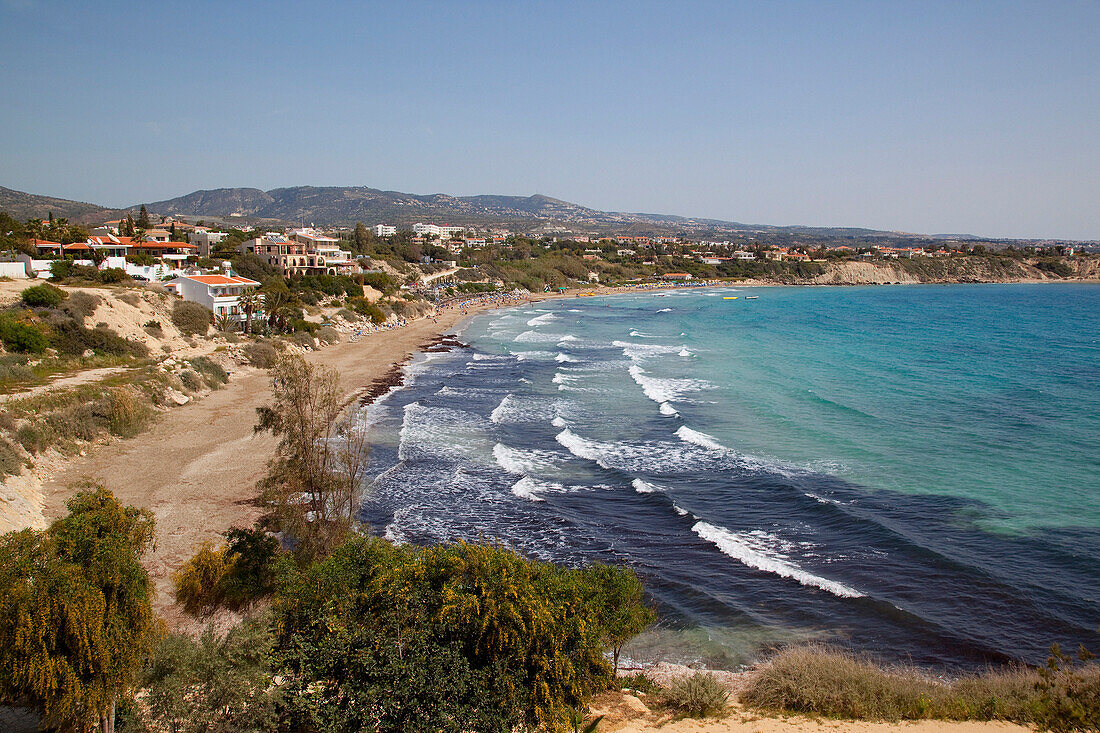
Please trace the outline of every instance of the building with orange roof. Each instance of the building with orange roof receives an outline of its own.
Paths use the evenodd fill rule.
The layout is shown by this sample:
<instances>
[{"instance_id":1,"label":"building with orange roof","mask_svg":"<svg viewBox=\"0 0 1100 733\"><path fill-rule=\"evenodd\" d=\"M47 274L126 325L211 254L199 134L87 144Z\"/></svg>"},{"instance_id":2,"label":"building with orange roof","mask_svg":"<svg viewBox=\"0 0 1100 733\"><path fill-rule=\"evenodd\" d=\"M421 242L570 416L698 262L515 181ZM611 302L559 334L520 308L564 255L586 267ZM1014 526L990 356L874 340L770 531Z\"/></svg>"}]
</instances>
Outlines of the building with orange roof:
<instances>
[{"instance_id":1,"label":"building with orange roof","mask_svg":"<svg viewBox=\"0 0 1100 733\"><path fill-rule=\"evenodd\" d=\"M227 316L236 321L242 321L246 318L239 304L239 297L246 289L259 287L260 283L234 274L230 271L224 274L202 275L181 275L166 283L166 287L174 291L185 300L199 303L211 311L216 316ZM254 318L259 314L253 313Z\"/></svg>"}]
</instances>

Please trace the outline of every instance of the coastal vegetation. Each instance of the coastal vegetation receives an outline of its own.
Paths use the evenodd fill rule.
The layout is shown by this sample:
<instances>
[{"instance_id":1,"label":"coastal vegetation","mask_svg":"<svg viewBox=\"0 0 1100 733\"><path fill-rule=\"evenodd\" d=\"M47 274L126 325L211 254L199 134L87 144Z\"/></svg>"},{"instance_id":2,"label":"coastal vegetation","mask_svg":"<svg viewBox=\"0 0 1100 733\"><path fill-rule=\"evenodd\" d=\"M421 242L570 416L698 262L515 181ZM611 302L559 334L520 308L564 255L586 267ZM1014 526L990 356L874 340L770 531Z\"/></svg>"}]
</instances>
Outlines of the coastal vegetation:
<instances>
[{"instance_id":1,"label":"coastal vegetation","mask_svg":"<svg viewBox=\"0 0 1100 733\"><path fill-rule=\"evenodd\" d=\"M47 726L71 730L87 730L92 723L103 733L114 733L118 702L129 699L137 686L138 675L159 634L160 626L151 609L152 584L140 561L153 542L154 522L150 511L121 506L108 491L96 486L85 486L68 501L69 515L53 523L45 532L27 529L0 537L0 693L5 702L37 709Z\"/></svg>"},{"instance_id":2,"label":"coastal vegetation","mask_svg":"<svg viewBox=\"0 0 1100 733\"><path fill-rule=\"evenodd\" d=\"M1100 725L1100 668L1084 648L1074 660L1055 646L1044 668L1009 667L947 680L912 666L887 666L826 646L795 647L781 652L756 672L741 699L744 704L764 711L812 714L843 719L901 721L906 720L1007 720L1054 731L1097 730Z\"/></svg>"}]
</instances>

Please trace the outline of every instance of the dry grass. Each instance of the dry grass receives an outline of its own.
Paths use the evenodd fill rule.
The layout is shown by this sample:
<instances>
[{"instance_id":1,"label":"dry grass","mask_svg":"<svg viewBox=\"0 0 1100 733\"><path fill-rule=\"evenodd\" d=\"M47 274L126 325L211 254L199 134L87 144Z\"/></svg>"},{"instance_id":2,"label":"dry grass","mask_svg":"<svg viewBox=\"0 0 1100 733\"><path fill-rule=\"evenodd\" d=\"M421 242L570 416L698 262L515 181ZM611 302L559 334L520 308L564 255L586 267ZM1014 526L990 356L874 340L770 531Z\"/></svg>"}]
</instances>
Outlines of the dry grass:
<instances>
[{"instance_id":1,"label":"dry grass","mask_svg":"<svg viewBox=\"0 0 1100 733\"><path fill-rule=\"evenodd\" d=\"M660 706L675 711L680 717L703 718L721 716L727 709L730 693L713 675L705 673L696 673L688 677L677 679L659 693Z\"/></svg>"},{"instance_id":2,"label":"dry grass","mask_svg":"<svg viewBox=\"0 0 1100 733\"><path fill-rule=\"evenodd\" d=\"M1035 669L1016 667L994 670L949 681L933 677L927 671L905 666L882 667L848 653L824 647L811 646L785 650L760 669L741 698L746 705L764 710L815 714L836 718L893 721L927 719L962 720L1006 720L1058 730L1073 730L1058 723L1067 716L1057 710L1069 694L1079 700L1078 688L1095 689L1100 683L1100 667L1089 665L1047 676Z\"/></svg>"}]
</instances>

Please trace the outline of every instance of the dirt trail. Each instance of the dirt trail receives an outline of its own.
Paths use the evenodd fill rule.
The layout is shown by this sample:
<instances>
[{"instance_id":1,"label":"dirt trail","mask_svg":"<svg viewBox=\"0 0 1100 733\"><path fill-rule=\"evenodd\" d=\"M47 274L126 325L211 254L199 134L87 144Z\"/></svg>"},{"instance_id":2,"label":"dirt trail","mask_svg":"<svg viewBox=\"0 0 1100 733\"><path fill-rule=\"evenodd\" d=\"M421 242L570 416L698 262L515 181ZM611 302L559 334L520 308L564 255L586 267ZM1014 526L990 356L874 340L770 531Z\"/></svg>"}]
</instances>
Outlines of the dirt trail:
<instances>
[{"instance_id":1,"label":"dirt trail","mask_svg":"<svg viewBox=\"0 0 1100 733\"><path fill-rule=\"evenodd\" d=\"M0 394L0 404L16 399L22 399L39 395L52 390L77 386L91 382L100 380L110 376L124 372L131 367L121 366L117 367L105 367L83 371L71 376L54 378L46 384L41 385L10 394Z\"/></svg>"}]
</instances>

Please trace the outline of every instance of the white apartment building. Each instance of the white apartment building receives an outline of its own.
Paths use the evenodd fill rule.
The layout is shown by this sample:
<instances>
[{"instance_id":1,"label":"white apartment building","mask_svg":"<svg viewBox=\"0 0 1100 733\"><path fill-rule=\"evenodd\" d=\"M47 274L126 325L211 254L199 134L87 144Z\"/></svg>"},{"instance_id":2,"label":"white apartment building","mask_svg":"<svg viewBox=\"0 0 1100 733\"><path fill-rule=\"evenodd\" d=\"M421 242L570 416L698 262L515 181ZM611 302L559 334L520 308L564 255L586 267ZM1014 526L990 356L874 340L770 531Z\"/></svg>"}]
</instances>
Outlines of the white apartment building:
<instances>
[{"instance_id":1,"label":"white apartment building","mask_svg":"<svg viewBox=\"0 0 1100 733\"><path fill-rule=\"evenodd\" d=\"M437 237L441 240L451 239L456 233L460 235L466 231L465 227L455 226L442 226L434 224L415 223L413 227L414 234L421 235L433 235Z\"/></svg>"},{"instance_id":2,"label":"white apartment building","mask_svg":"<svg viewBox=\"0 0 1100 733\"><path fill-rule=\"evenodd\" d=\"M259 282L232 274L219 274L215 275L181 275L165 284L185 300L199 303L213 312L215 316L227 315L238 321L243 321L245 317L239 305L238 297L244 290L260 286Z\"/></svg>"},{"instance_id":3,"label":"white apartment building","mask_svg":"<svg viewBox=\"0 0 1100 733\"><path fill-rule=\"evenodd\" d=\"M224 240L228 235L223 232L201 231L195 231L188 234L188 241L192 244L196 245L198 255L202 257L209 257L213 246L218 244Z\"/></svg>"},{"instance_id":4,"label":"white apartment building","mask_svg":"<svg viewBox=\"0 0 1100 733\"><path fill-rule=\"evenodd\" d=\"M395 226L391 226L380 224L373 226L373 233L378 237L394 236L398 230Z\"/></svg>"}]
</instances>

